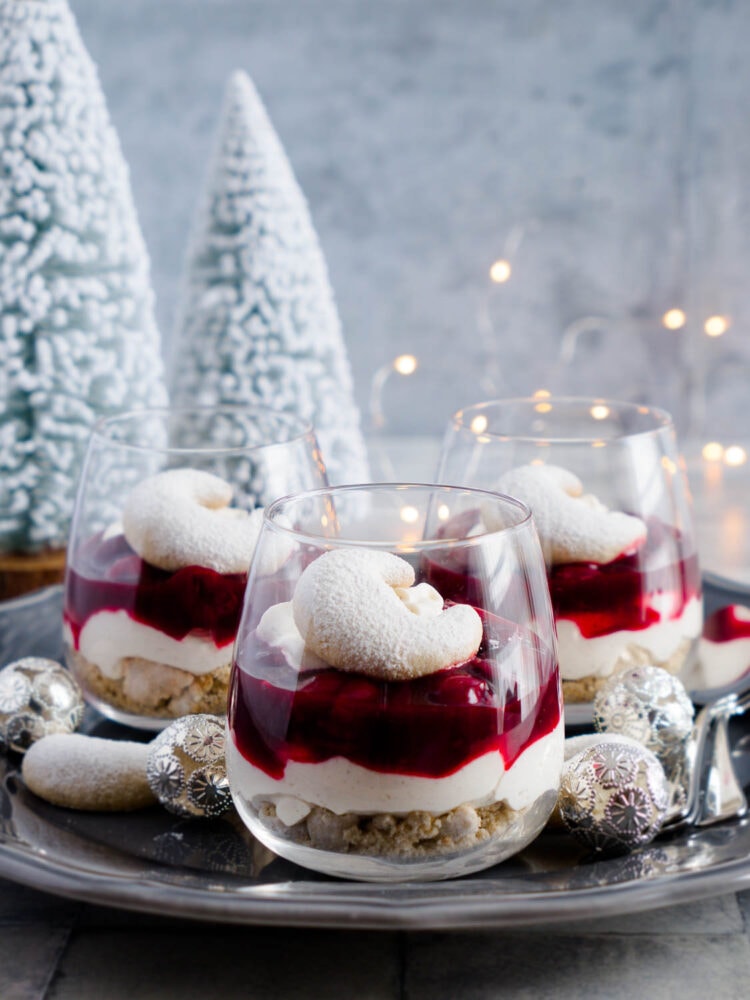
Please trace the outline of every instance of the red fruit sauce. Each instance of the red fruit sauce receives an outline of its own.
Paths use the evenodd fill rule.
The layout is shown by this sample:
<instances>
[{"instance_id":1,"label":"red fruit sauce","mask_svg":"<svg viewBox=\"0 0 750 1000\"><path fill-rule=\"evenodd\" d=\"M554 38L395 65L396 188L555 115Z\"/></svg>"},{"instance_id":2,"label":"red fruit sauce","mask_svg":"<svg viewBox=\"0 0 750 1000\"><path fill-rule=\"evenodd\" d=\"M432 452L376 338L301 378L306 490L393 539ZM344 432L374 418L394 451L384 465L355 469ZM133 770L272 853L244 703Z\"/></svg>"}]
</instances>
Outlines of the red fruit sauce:
<instances>
[{"instance_id":1,"label":"red fruit sauce","mask_svg":"<svg viewBox=\"0 0 750 1000\"><path fill-rule=\"evenodd\" d=\"M240 647L239 658L243 665L234 664L229 698L228 719L232 738L245 759L275 779L282 778L287 761L318 763L338 756L377 772L436 778L446 776L488 751L499 751L508 768L525 748L555 729L562 715L557 665L550 652L528 633L524 635L516 626L480 611L484 626L483 642L473 660L425 677L407 681L384 681L331 668L297 675L280 653L252 635ZM518 654L494 667L508 641L518 643Z\"/></svg>"},{"instance_id":2,"label":"red fruit sauce","mask_svg":"<svg viewBox=\"0 0 750 1000\"><path fill-rule=\"evenodd\" d=\"M574 621L584 637L591 638L622 630L639 631L659 622L680 618L688 601L701 595L701 581L697 555L685 553L685 543L680 532L655 519L648 519L646 542L632 553L625 554L606 564L580 562L556 565L548 571L548 580L555 620L564 619ZM481 583L466 564L464 551L456 550L456 565L430 564L426 578L445 598L472 603L482 603Z\"/></svg>"},{"instance_id":3,"label":"red fruit sauce","mask_svg":"<svg viewBox=\"0 0 750 1000\"><path fill-rule=\"evenodd\" d=\"M734 605L730 605L718 609L706 619L703 629L703 638L714 643L719 643L750 638L750 609ZM744 617L739 617L737 613L738 609L744 613Z\"/></svg>"},{"instance_id":4,"label":"red fruit sauce","mask_svg":"<svg viewBox=\"0 0 750 1000\"><path fill-rule=\"evenodd\" d=\"M196 633L211 639L218 648L233 642L239 623L247 574L221 574L201 566L190 566L171 572L154 567L140 558L121 535L105 539L99 533L84 542L76 553L66 575L64 619L71 628L76 646L83 626L90 617L100 611L125 611L135 621L152 627L177 640Z\"/></svg>"}]
</instances>

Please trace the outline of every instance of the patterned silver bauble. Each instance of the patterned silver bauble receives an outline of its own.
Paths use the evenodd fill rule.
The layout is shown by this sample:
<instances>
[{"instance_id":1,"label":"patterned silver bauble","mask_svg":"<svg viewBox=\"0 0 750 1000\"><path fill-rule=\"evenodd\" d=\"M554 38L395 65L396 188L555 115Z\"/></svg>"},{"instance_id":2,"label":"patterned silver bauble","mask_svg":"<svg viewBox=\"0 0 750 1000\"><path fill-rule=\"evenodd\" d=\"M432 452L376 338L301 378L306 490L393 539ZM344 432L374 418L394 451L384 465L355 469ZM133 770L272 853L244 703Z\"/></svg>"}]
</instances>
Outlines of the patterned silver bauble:
<instances>
[{"instance_id":1,"label":"patterned silver bauble","mask_svg":"<svg viewBox=\"0 0 750 1000\"><path fill-rule=\"evenodd\" d=\"M225 765L225 724L223 719L213 715L197 714L183 717L172 723L150 744L146 767L149 785L161 804L171 812L184 817L216 817L227 811L232 805Z\"/></svg>"},{"instance_id":2,"label":"patterned silver bauble","mask_svg":"<svg viewBox=\"0 0 750 1000\"><path fill-rule=\"evenodd\" d=\"M658 757L671 781L677 781L684 765L686 743L691 734L693 726L694 707L681 681L663 669L655 666L638 666L612 676L596 695L594 702L594 724L597 731L629 736L643 744Z\"/></svg>"},{"instance_id":3,"label":"patterned silver bauble","mask_svg":"<svg viewBox=\"0 0 750 1000\"><path fill-rule=\"evenodd\" d=\"M32 743L47 735L73 732L79 725L83 717L84 703L80 689L69 672L56 661L35 657L27 657L9 664L0 671L0 751L25 752Z\"/></svg>"},{"instance_id":4,"label":"patterned silver bauble","mask_svg":"<svg viewBox=\"0 0 750 1000\"><path fill-rule=\"evenodd\" d=\"M659 831L669 804L669 785L663 768L655 755L643 747L609 742L593 746L570 759L564 765L558 802L559 812L567 827L582 841L596 851L609 854L621 853L650 842Z\"/></svg>"}]
</instances>

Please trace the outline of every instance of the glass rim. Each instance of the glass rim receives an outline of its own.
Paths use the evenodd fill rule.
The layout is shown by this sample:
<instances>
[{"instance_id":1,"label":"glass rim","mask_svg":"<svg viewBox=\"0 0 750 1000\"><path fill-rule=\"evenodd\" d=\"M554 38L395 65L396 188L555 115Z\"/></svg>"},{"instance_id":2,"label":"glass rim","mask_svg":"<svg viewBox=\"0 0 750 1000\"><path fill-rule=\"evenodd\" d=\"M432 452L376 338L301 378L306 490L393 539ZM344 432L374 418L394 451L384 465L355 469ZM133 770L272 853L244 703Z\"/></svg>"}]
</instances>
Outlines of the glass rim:
<instances>
[{"instance_id":1,"label":"glass rim","mask_svg":"<svg viewBox=\"0 0 750 1000\"><path fill-rule=\"evenodd\" d=\"M99 439L128 450L140 453L156 453L172 455L238 455L294 443L314 435L313 425L308 421L296 415L268 407L239 404L220 404L215 406L205 405L171 407L171 406L148 407L123 411L98 418L91 429L90 440ZM241 414L275 419L277 423L293 429L288 436L281 440L242 445L220 446L208 443L204 446L197 445L188 447L162 446L134 443L120 440L108 433L109 429L142 418L168 418L180 414L202 416L225 414L229 416Z\"/></svg>"},{"instance_id":2,"label":"glass rim","mask_svg":"<svg viewBox=\"0 0 750 1000\"><path fill-rule=\"evenodd\" d=\"M526 531L534 526L531 509L523 502L512 496L494 491L461 485L414 482L378 482L373 483L333 485L286 495L277 499L264 508L263 526L283 534L300 542L317 546L356 547L415 552L458 545L475 546L490 537ZM464 493L502 503L506 509L510 507L521 515L517 522L494 530L487 530L477 535L416 540L407 542L395 538L383 540L342 538L299 529L286 525L277 518L284 515L286 507L291 503L301 503L319 497L341 495L349 493L414 491L427 490L433 493Z\"/></svg>"},{"instance_id":3,"label":"glass rim","mask_svg":"<svg viewBox=\"0 0 750 1000\"><path fill-rule=\"evenodd\" d=\"M455 431L468 431L478 439L484 437L499 441L510 441L544 442L551 444L589 444L595 441L613 442L644 436L656 436L664 432L674 430L674 423L671 413L660 407L601 396L557 396L552 394L547 396L501 397L472 404L458 409L450 417L449 427ZM551 409L556 405L568 408L575 406L591 409L595 406L603 406L612 410L652 417L654 425L645 429L619 433L608 439L600 434L568 437L545 434L499 432L491 429L473 430L466 421L468 416L476 417L483 411L499 411L504 408L536 406L545 406L548 403ZM603 428L606 419L598 421L592 416L592 428L597 424Z\"/></svg>"}]
</instances>

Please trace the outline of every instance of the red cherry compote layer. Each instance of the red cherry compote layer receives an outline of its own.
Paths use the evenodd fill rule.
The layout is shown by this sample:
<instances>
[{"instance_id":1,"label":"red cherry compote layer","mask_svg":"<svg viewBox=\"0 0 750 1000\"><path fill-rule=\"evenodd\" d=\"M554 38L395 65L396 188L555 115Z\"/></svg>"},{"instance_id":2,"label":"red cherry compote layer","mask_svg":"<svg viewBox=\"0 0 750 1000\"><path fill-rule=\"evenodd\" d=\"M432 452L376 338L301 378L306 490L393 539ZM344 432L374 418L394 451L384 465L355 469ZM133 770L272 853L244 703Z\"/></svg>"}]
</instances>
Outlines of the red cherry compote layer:
<instances>
[{"instance_id":1,"label":"red cherry compote layer","mask_svg":"<svg viewBox=\"0 0 750 1000\"><path fill-rule=\"evenodd\" d=\"M713 643L723 643L743 639L750 639L750 609L734 605L729 605L716 610L705 620L703 628L703 638Z\"/></svg>"},{"instance_id":2,"label":"red cherry compote layer","mask_svg":"<svg viewBox=\"0 0 750 1000\"><path fill-rule=\"evenodd\" d=\"M289 666L282 652L251 635L241 645L232 673L227 721L235 744L245 759L276 780L282 779L287 762L318 763L338 756L376 772L436 778L447 776L488 751L499 751L508 768L529 745L556 729L562 714L557 662L535 638L512 624L479 610L484 623L483 639L477 654L467 662L415 680L385 681L331 668L299 674Z\"/></svg>"},{"instance_id":3,"label":"red cherry compote layer","mask_svg":"<svg viewBox=\"0 0 750 1000\"><path fill-rule=\"evenodd\" d=\"M685 538L680 531L654 518L647 520L647 539L637 550L623 555L606 564L579 562L555 565L548 570L548 581L555 618L574 621L584 638L592 638L623 630L640 631L660 622L681 618L689 601L701 596L701 580L697 556L689 551ZM475 603L484 601L479 577L466 562L466 554L457 550L454 563L430 564L426 578L445 598Z\"/></svg>"},{"instance_id":4,"label":"red cherry compote layer","mask_svg":"<svg viewBox=\"0 0 750 1000\"><path fill-rule=\"evenodd\" d=\"M108 539L98 534L88 539L77 551L66 575L64 617L71 629L76 648L81 630L89 618L99 612L125 611L135 621L152 627L179 641L189 634L197 634L211 640L218 648L233 642L239 622L247 574L221 574L201 566L190 566L171 572L154 567L139 557L121 534Z\"/></svg>"}]
</instances>

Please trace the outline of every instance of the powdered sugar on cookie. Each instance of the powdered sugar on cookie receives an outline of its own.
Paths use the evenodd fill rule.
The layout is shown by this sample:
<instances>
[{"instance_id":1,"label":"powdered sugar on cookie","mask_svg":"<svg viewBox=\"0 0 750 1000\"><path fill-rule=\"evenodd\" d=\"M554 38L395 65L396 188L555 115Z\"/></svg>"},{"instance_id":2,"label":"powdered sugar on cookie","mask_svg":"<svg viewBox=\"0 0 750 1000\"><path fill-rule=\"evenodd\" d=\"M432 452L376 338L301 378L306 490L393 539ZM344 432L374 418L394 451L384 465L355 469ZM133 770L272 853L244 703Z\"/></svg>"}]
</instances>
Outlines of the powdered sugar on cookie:
<instances>
[{"instance_id":1,"label":"powdered sugar on cookie","mask_svg":"<svg viewBox=\"0 0 750 1000\"><path fill-rule=\"evenodd\" d=\"M122 518L125 537L130 546L147 562L167 571L175 571L187 566L201 566L223 574L247 572L259 536L263 515L262 508L251 512L231 506L232 486L212 473L190 468L169 470L147 478L137 485L126 499ZM274 551L269 565L262 567L267 574L276 570L289 553L287 545L283 551Z\"/></svg>"},{"instance_id":2,"label":"powdered sugar on cookie","mask_svg":"<svg viewBox=\"0 0 750 1000\"><path fill-rule=\"evenodd\" d=\"M53 804L72 809L91 811L122 811L138 809L152 804L156 801L146 777L147 744L130 741L110 740L78 734L57 734L43 737L29 749L23 760L22 773L25 784L35 794Z\"/></svg>"},{"instance_id":3,"label":"powdered sugar on cookie","mask_svg":"<svg viewBox=\"0 0 750 1000\"><path fill-rule=\"evenodd\" d=\"M510 470L501 476L495 488L526 503L532 512L545 556L550 564L578 562L608 563L626 553L635 550L646 541L647 527L640 518L609 509L593 495L584 494L581 481L569 470L553 465L527 465ZM501 526L493 524L493 510L488 504L483 513L483 518L490 531Z\"/></svg>"},{"instance_id":4,"label":"powdered sugar on cookie","mask_svg":"<svg viewBox=\"0 0 750 1000\"><path fill-rule=\"evenodd\" d=\"M477 652L482 638L482 622L476 611L467 605L455 605L445 609L439 594L426 583L414 588L414 571L406 560L387 552L352 548L332 551L321 556L308 566L299 579L292 602L294 619L307 647L328 664L344 671L357 672L384 679L403 680L423 676L468 660Z\"/></svg>"}]
</instances>

